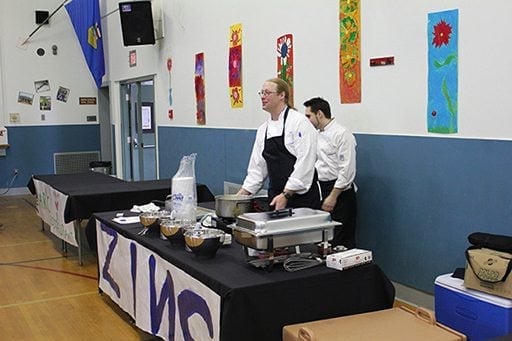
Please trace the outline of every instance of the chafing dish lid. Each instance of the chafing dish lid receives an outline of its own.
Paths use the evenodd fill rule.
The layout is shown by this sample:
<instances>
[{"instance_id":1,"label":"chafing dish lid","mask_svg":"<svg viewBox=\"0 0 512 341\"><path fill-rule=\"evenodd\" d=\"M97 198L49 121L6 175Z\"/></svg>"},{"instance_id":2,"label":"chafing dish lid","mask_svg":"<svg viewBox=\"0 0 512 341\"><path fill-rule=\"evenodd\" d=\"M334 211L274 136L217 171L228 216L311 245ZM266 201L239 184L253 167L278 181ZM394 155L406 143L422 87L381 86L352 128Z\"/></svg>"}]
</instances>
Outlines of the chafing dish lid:
<instances>
[{"instance_id":1,"label":"chafing dish lid","mask_svg":"<svg viewBox=\"0 0 512 341\"><path fill-rule=\"evenodd\" d=\"M283 216L279 215L275 215L270 212L245 213L238 216L238 220L235 228L240 228L240 230L252 231L256 234L277 233L283 233L304 230L309 228L314 229L325 227L331 227L340 224L332 220L329 212L307 208L295 208L291 210L291 215Z\"/></svg>"}]
</instances>

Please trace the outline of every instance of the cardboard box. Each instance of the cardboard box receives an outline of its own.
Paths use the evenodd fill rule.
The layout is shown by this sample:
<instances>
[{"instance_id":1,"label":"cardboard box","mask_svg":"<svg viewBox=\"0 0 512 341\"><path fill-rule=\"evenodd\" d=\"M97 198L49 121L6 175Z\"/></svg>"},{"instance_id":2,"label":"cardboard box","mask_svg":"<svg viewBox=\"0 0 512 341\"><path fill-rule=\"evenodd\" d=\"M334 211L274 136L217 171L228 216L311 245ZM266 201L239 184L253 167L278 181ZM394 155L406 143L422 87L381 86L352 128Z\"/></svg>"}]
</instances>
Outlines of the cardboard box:
<instances>
[{"instance_id":1,"label":"cardboard box","mask_svg":"<svg viewBox=\"0 0 512 341\"><path fill-rule=\"evenodd\" d=\"M282 341L310 341L314 340L321 341L344 340L365 340L394 341L401 340L430 341L434 340L445 341L466 340L465 336L440 324L436 323L431 312L420 308L415 312L402 307L335 318L284 326Z\"/></svg>"},{"instance_id":2,"label":"cardboard box","mask_svg":"<svg viewBox=\"0 0 512 341\"><path fill-rule=\"evenodd\" d=\"M507 274L507 268L511 261L512 255L508 253L483 248L481 249L473 249L468 251L469 257L466 263L465 275L464 280L464 285L468 288L483 291L492 294L508 298L512 298L512 275Z\"/></svg>"},{"instance_id":3,"label":"cardboard box","mask_svg":"<svg viewBox=\"0 0 512 341\"><path fill-rule=\"evenodd\" d=\"M363 264L372 262L372 252L370 251L359 249L353 249L345 251L328 255L326 259L326 266L335 269L342 270Z\"/></svg>"},{"instance_id":4,"label":"cardboard box","mask_svg":"<svg viewBox=\"0 0 512 341\"><path fill-rule=\"evenodd\" d=\"M435 313L437 321L464 334L471 340L486 340L508 334L512 332L512 300L485 293L483 292L466 288L462 279L451 277L451 274L446 274L437 277L435 281Z\"/></svg>"}]
</instances>

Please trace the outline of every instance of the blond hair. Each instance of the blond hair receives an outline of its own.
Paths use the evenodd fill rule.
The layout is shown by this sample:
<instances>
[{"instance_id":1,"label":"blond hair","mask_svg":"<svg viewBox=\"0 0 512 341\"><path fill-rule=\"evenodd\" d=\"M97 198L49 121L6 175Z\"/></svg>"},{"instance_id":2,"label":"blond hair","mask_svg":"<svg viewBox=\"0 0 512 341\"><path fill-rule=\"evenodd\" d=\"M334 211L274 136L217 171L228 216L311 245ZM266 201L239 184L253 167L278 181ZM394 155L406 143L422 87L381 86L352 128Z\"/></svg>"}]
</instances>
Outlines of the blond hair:
<instances>
[{"instance_id":1,"label":"blond hair","mask_svg":"<svg viewBox=\"0 0 512 341\"><path fill-rule=\"evenodd\" d=\"M276 84L277 86L276 90L278 94L279 93L284 92L285 94L285 104L291 108L294 109L290 94L291 93L289 84L284 80L280 78L271 78L266 81L266 82L270 82Z\"/></svg>"}]
</instances>

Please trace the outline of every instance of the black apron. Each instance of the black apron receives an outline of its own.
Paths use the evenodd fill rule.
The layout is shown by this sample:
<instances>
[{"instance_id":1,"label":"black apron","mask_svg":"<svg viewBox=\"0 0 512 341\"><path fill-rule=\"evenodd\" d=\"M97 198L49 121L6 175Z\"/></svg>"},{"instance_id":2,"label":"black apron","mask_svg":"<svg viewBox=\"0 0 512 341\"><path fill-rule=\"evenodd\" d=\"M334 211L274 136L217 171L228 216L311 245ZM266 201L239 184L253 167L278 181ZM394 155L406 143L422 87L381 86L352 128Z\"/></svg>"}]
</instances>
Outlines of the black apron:
<instances>
[{"instance_id":1,"label":"black apron","mask_svg":"<svg viewBox=\"0 0 512 341\"><path fill-rule=\"evenodd\" d=\"M355 248L356 246L356 241L355 237L357 214L357 205L356 194L353 183L349 189L345 190L338 196L336 204L331 214L332 219L343 224L334 228L334 235L331 241L332 247L342 245L350 249ZM319 181L323 198L325 199L331 192L337 180L332 180L330 181Z\"/></svg>"},{"instance_id":2,"label":"black apron","mask_svg":"<svg viewBox=\"0 0 512 341\"><path fill-rule=\"evenodd\" d=\"M277 136L267 139L267 132L265 132L265 140L262 155L266 162L268 172L269 182L268 197L270 203L274 197L282 193L290 175L293 171L296 160L296 157L287 150L284 143L285 127L286 121L288 114L289 106L284 113L283 126L283 130L281 136ZM308 207L318 209L321 207L320 202L320 194L317 182L317 175L316 170L313 181L308 192L300 195L295 193L287 202L287 208ZM270 207L272 211L275 208Z\"/></svg>"}]
</instances>

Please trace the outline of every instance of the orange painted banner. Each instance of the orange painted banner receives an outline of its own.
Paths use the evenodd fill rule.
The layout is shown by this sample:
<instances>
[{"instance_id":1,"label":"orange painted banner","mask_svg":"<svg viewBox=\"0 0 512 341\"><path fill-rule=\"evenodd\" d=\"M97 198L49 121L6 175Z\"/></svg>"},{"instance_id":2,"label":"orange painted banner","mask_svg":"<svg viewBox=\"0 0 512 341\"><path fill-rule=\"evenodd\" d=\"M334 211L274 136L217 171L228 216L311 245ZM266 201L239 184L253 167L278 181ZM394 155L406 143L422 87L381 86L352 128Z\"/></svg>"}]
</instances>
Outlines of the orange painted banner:
<instances>
[{"instance_id":1,"label":"orange painted banner","mask_svg":"<svg viewBox=\"0 0 512 341\"><path fill-rule=\"evenodd\" d=\"M361 60L360 37L361 28L360 25L360 0L340 0L339 4L340 8L339 20L340 30L340 51L339 55L340 61L340 93L341 103L361 103Z\"/></svg>"},{"instance_id":2,"label":"orange painted banner","mask_svg":"<svg viewBox=\"0 0 512 341\"><path fill-rule=\"evenodd\" d=\"M242 74L242 24L235 24L230 27L229 54L229 62L228 66L229 78L229 92L231 107L234 108L243 108L243 97Z\"/></svg>"},{"instance_id":3,"label":"orange painted banner","mask_svg":"<svg viewBox=\"0 0 512 341\"><path fill-rule=\"evenodd\" d=\"M290 93L289 104L293 107L293 84L294 86L293 77L293 38L292 34L287 34L282 36L277 39L277 77L282 79L286 81L290 88Z\"/></svg>"}]
</instances>

